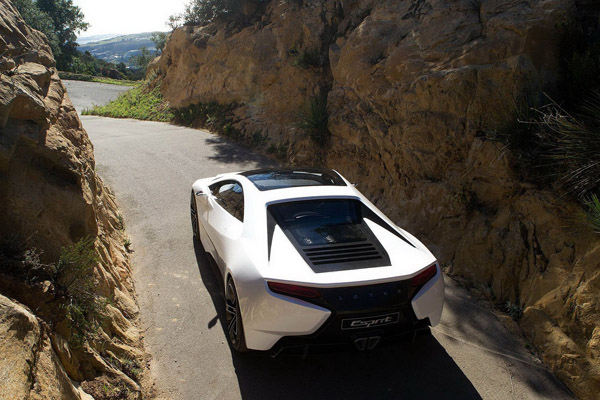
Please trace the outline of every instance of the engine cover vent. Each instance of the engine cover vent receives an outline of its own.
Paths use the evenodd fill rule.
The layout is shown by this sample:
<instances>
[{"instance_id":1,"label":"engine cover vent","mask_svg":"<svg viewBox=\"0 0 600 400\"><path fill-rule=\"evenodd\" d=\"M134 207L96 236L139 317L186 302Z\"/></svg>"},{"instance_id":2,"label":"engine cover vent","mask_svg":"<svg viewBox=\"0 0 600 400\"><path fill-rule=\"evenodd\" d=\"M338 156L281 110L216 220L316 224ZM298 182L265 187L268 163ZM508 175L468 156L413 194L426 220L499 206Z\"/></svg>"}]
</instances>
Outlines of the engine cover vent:
<instances>
[{"instance_id":1,"label":"engine cover vent","mask_svg":"<svg viewBox=\"0 0 600 400\"><path fill-rule=\"evenodd\" d=\"M365 241L351 244L322 246L305 248L303 250L310 261L315 265L329 264L350 262L374 260L381 260L383 257L373 243Z\"/></svg>"},{"instance_id":2,"label":"engine cover vent","mask_svg":"<svg viewBox=\"0 0 600 400\"><path fill-rule=\"evenodd\" d=\"M313 269L317 273L385 266L390 264L389 255L376 239L372 241L363 241L351 243L311 246L303 246L301 254Z\"/></svg>"}]
</instances>

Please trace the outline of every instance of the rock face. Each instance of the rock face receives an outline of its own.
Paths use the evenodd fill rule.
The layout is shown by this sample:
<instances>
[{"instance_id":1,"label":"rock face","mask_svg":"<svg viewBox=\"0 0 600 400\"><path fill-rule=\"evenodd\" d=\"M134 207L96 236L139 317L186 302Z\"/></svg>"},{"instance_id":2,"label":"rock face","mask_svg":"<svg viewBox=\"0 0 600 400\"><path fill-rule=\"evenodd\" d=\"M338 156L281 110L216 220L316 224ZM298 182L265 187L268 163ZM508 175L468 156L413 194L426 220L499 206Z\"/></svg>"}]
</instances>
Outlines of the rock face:
<instances>
[{"instance_id":1,"label":"rock face","mask_svg":"<svg viewBox=\"0 0 600 400\"><path fill-rule=\"evenodd\" d=\"M292 164L303 165L322 164L336 169L359 184L359 188L404 227L424 239L451 273L467 277L477 288L499 304L513 303L524 310L521 326L551 368L580 398L594 398L600 391L600 291L599 238L572 217L578 212L575 206L517 179L505 150L499 144L485 140L481 132L508 114L515 97L532 86L544 87L558 80L558 26L577 6L569 0L544 0L535 2L479 0L343 1L271 1L265 13L250 20L246 25L217 23L201 27L184 27L173 31L162 56L151 68L162 81L160 89L173 107L203 102L238 103L236 126L248 137L263 134L272 145L286 146ZM297 114L311 96L327 92L330 140L327 146L317 146L296 128Z\"/></svg>"},{"instance_id":2,"label":"rock face","mask_svg":"<svg viewBox=\"0 0 600 400\"><path fill-rule=\"evenodd\" d=\"M74 386L73 381L92 380L97 374L105 374L122 380L134 390L139 390L138 385L103 359L108 354L133 359L141 355L141 341L135 324L138 312L133 290L128 256L123 244L122 224L114 198L95 172L93 147L58 76L50 49L44 36L26 25L10 2L0 0L0 241L42 251L40 263L56 263L63 248L91 236L100 260L89 279L95 280L97 294L112 299L113 306L106 307L107 317L98 337L81 348L73 348L68 340L72 332L63 322L56 320L56 309L49 309L53 301L46 286L33 287L0 272L0 293L13 298L35 310L35 314L13 300L0 295L0 378L11 385L11 391L0 391L7 398L80 398L85 394Z\"/></svg>"}]
</instances>

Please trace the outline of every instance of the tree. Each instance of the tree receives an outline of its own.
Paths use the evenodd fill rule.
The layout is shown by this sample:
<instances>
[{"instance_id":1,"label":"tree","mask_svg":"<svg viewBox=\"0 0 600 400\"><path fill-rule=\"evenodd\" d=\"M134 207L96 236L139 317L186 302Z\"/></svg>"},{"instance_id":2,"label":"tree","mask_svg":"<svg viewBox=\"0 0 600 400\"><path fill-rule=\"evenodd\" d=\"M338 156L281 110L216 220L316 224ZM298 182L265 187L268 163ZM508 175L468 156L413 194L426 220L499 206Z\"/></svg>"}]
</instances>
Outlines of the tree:
<instances>
[{"instance_id":1,"label":"tree","mask_svg":"<svg viewBox=\"0 0 600 400\"><path fill-rule=\"evenodd\" d=\"M166 23L171 29L173 31L181 26L181 22L183 18L183 14L173 14L175 15L171 15Z\"/></svg>"},{"instance_id":2,"label":"tree","mask_svg":"<svg viewBox=\"0 0 600 400\"><path fill-rule=\"evenodd\" d=\"M151 38L155 45L156 50L158 55L161 54L166 44L167 37L167 33L163 32L153 32Z\"/></svg>"},{"instance_id":3,"label":"tree","mask_svg":"<svg viewBox=\"0 0 600 400\"><path fill-rule=\"evenodd\" d=\"M229 15L236 14L240 8L240 0L192 0L186 5L183 16L186 25L204 25L209 23L218 18L225 17Z\"/></svg>"},{"instance_id":4,"label":"tree","mask_svg":"<svg viewBox=\"0 0 600 400\"><path fill-rule=\"evenodd\" d=\"M154 56L147 47L141 47L139 50L139 54L131 57L131 60L134 65L139 68L145 72L146 69L149 63L153 60Z\"/></svg>"},{"instance_id":5,"label":"tree","mask_svg":"<svg viewBox=\"0 0 600 400\"><path fill-rule=\"evenodd\" d=\"M84 16L79 7L75 6L71 0L36 0L36 4L38 8L52 19L57 37L58 37L59 45L61 51L60 55L56 56L57 68L65 70L70 68L72 59L76 54L78 45L76 42L78 32L87 30L89 24L84 21Z\"/></svg>"},{"instance_id":6,"label":"tree","mask_svg":"<svg viewBox=\"0 0 600 400\"><path fill-rule=\"evenodd\" d=\"M55 57L57 57L61 54L58 37L54 30L54 22L48 14L40 10L33 0L13 0L13 4L17 9L26 23L28 25L32 28L37 30L45 34L48 40L50 46Z\"/></svg>"},{"instance_id":7,"label":"tree","mask_svg":"<svg viewBox=\"0 0 600 400\"><path fill-rule=\"evenodd\" d=\"M20 13L27 24L45 34L52 49L57 64L57 68L61 70L72 70L72 61L77 52L77 33L84 31L88 28L89 24L84 21L84 16L79 7L75 6L71 0L14 0L13 3Z\"/></svg>"},{"instance_id":8,"label":"tree","mask_svg":"<svg viewBox=\"0 0 600 400\"><path fill-rule=\"evenodd\" d=\"M185 25L205 25L217 20L235 21L239 21L244 18L244 14L248 13L252 14L257 12L264 12L266 6L270 0L189 0L189 2L185 7L182 17ZM247 11L253 8L247 6L255 6L254 11Z\"/></svg>"}]
</instances>

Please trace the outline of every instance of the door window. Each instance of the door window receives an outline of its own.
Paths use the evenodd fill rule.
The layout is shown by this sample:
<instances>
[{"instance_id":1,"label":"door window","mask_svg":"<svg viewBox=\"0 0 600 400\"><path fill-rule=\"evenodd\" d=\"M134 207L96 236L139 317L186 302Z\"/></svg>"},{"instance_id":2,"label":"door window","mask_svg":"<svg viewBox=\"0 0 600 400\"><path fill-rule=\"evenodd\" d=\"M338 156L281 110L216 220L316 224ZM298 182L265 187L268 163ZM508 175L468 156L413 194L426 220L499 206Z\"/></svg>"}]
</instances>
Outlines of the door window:
<instances>
[{"instance_id":1,"label":"door window","mask_svg":"<svg viewBox=\"0 0 600 400\"><path fill-rule=\"evenodd\" d=\"M237 219L243 222L244 206L244 200L242 187L237 181L222 181L209 186L209 188L213 197L219 205Z\"/></svg>"}]
</instances>

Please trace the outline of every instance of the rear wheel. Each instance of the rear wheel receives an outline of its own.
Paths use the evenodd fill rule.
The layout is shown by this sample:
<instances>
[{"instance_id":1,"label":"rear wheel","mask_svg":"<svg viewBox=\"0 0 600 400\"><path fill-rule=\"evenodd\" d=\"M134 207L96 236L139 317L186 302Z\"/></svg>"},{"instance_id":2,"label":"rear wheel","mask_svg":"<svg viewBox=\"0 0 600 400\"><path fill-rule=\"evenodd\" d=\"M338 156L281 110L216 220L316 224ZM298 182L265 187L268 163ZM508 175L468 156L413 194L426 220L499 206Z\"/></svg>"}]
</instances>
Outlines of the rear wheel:
<instances>
[{"instance_id":1,"label":"rear wheel","mask_svg":"<svg viewBox=\"0 0 600 400\"><path fill-rule=\"evenodd\" d=\"M190 207L191 219L193 234L194 239L200 241L198 222L197 208L194 195L194 193L192 190L191 194Z\"/></svg>"},{"instance_id":2,"label":"rear wheel","mask_svg":"<svg viewBox=\"0 0 600 400\"><path fill-rule=\"evenodd\" d=\"M227 282L225 295L226 311L226 333L232 348L238 352L244 352L248 351L245 341L242 319L239 304L237 293L234 283L231 277L229 277Z\"/></svg>"}]
</instances>

